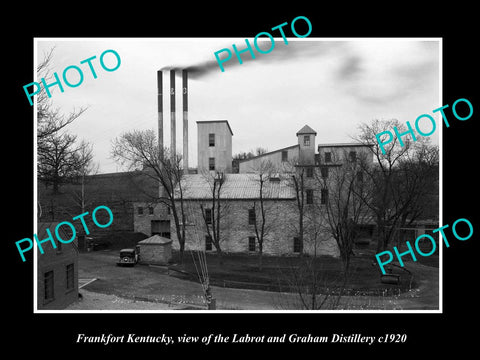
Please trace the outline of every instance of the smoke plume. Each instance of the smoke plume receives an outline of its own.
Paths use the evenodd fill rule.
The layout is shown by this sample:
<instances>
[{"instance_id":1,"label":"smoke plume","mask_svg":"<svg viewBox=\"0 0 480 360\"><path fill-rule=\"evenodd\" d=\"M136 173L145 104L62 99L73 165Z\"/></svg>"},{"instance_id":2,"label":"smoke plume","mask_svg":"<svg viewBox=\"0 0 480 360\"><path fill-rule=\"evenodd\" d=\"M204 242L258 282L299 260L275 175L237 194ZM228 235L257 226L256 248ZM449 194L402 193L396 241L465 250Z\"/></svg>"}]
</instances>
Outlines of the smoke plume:
<instances>
[{"instance_id":1,"label":"smoke plume","mask_svg":"<svg viewBox=\"0 0 480 360\"><path fill-rule=\"evenodd\" d=\"M264 54L257 51L254 47L253 40L248 40L254 50L255 56L254 60L249 52L245 52L240 54L243 63L241 65L236 56L231 44L220 47L214 51L218 51L224 48L231 51L232 57L227 61L223 63L226 72L232 71L239 66L252 62L260 64L268 64L278 62L293 62L301 58L306 58L325 54L340 50L345 47L345 42L341 41L295 41L288 38L288 44L284 43L283 38L275 39L274 48L268 53ZM205 61L194 64L182 66L180 65L163 67L161 70L179 70L184 69L188 70L189 75L189 79L198 79L214 75L221 75L222 73L213 52L210 60ZM260 49L267 52L271 45L270 40L259 40L257 44ZM240 51L246 48L246 42L243 40L235 43L236 47ZM222 60L226 58L228 53L224 51L218 54Z\"/></svg>"}]
</instances>

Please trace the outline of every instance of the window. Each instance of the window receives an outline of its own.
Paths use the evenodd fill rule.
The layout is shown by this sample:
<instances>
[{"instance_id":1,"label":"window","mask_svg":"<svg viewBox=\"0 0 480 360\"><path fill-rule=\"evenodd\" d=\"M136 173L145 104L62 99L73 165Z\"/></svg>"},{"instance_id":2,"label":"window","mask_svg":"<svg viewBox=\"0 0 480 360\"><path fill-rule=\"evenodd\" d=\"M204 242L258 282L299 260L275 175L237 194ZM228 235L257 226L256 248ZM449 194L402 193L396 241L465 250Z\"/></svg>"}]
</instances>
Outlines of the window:
<instances>
[{"instance_id":1,"label":"window","mask_svg":"<svg viewBox=\"0 0 480 360\"><path fill-rule=\"evenodd\" d=\"M255 225L256 221L256 217L255 210L256 209L252 208L248 210L248 224L251 225Z\"/></svg>"},{"instance_id":2,"label":"window","mask_svg":"<svg viewBox=\"0 0 480 360\"><path fill-rule=\"evenodd\" d=\"M170 215L171 213L171 211L170 206L167 206L167 215Z\"/></svg>"},{"instance_id":3,"label":"window","mask_svg":"<svg viewBox=\"0 0 480 360\"><path fill-rule=\"evenodd\" d=\"M282 162L284 162L288 161L288 151L282 151Z\"/></svg>"},{"instance_id":4,"label":"window","mask_svg":"<svg viewBox=\"0 0 480 360\"><path fill-rule=\"evenodd\" d=\"M325 162L328 163L332 162L331 152L325 152Z\"/></svg>"},{"instance_id":5,"label":"window","mask_svg":"<svg viewBox=\"0 0 480 360\"><path fill-rule=\"evenodd\" d=\"M300 239L299 237L294 237L293 240L293 252L296 253L301 253L302 248L301 244Z\"/></svg>"},{"instance_id":6,"label":"window","mask_svg":"<svg viewBox=\"0 0 480 360\"><path fill-rule=\"evenodd\" d=\"M154 213L154 208L152 207L147 208L149 209L149 215L153 215Z\"/></svg>"},{"instance_id":7,"label":"window","mask_svg":"<svg viewBox=\"0 0 480 360\"><path fill-rule=\"evenodd\" d=\"M313 190L311 189L307 189L306 192L306 203L309 204L313 204Z\"/></svg>"},{"instance_id":8,"label":"window","mask_svg":"<svg viewBox=\"0 0 480 360\"><path fill-rule=\"evenodd\" d=\"M212 222L212 209L208 208L205 208L205 220L206 224L211 224Z\"/></svg>"},{"instance_id":9,"label":"window","mask_svg":"<svg viewBox=\"0 0 480 360\"><path fill-rule=\"evenodd\" d=\"M211 251L212 249L212 240L211 236L207 235L205 237L205 250L207 251Z\"/></svg>"},{"instance_id":10,"label":"window","mask_svg":"<svg viewBox=\"0 0 480 360\"><path fill-rule=\"evenodd\" d=\"M210 133L209 136L209 147L214 147L215 145L215 135L214 133Z\"/></svg>"},{"instance_id":11,"label":"window","mask_svg":"<svg viewBox=\"0 0 480 360\"><path fill-rule=\"evenodd\" d=\"M215 170L215 159L214 157L210 157L209 160L209 170Z\"/></svg>"},{"instance_id":12,"label":"window","mask_svg":"<svg viewBox=\"0 0 480 360\"><path fill-rule=\"evenodd\" d=\"M321 192L321 204L326 204L328 200L328 189L322 189Z\"/></svg>"},{"instance_id":13,"label":"window","mask_svg":"<svg viewBox=\"0 0 480 360\"><path fill-rule=\"evenodd\" d=\"M349 160L352 162L356 161L356 151L350 151L349 154Z\"/></svg>"},{"instance_id":14,"label":"window","mask_svg":"<svg viewBox=\"0 0 480 360\"><path fill-rule=\"evenodd\" d=\"M313 176L314 171L313 167L310 167L306 168L306 175L308 178L312 178Z\"/></svg>"},{"instance_id":15,"label":"window","mask_svg":"<svg viewBox=\"0 0 480 360\"><path fill-rule=\"evenodd\" d=\"M256 238L254 237L249 237L248 240L248 250L251 252L255 252L256 250Z\"/></svg>"},{"instance_id":16,"label":"window","mask_svg":"<svg viewBox=\"0 0 480 360\"><path fill-rule=\"evenodd\" d=\"M54 275L53 271L49 271L44 273L44 300L47 301L52 301L54 298Z\"/></svg>"},{"instance_id":17,"label":"window","mask_svg":"<svg viewBox=\"0 0 480 360\"><path fill-rule=\"evenodd\" d=\"M170 238L170 220L151 220L151 234L152 236L156 234L166 238Z\"/></svg>"},{"instance_id":18,"label":"window","mask_svg":"<svg viewBox=\"0 0 480 360\"><path fill-rule=\"evenodd\" d=\"M70 264L66 266L66 290L72 290L74 287L74 264Z\"/></svg>"},{"instance_id":19,"label":"window","mask_svg":"<svg viewBox=\"0 0 480 360\"><path fill-rule=\"evenodd\" d=\"M138 215L143 215L143 207L138 207L137 210Z\"/></svg>"},{"instance_id":20,"label":"window","mask_svg":"<svg viewBox=\"0 0 480 360\"><path fill-rule=\"evenodd\" d=\"M321 177L324 178L328 178L329 168L325 166L323 167L321 167Z\"/></svg>"},{"instance_id":21,"label":"window","mask_svg":"<svg viewBox=\"0 0 480 360\"><path fill-rule=\"evenodd\" d=\"M304 138L304 146L310 146L310 137L309 135L305 135Z\"/></svg>"}]
</instances>

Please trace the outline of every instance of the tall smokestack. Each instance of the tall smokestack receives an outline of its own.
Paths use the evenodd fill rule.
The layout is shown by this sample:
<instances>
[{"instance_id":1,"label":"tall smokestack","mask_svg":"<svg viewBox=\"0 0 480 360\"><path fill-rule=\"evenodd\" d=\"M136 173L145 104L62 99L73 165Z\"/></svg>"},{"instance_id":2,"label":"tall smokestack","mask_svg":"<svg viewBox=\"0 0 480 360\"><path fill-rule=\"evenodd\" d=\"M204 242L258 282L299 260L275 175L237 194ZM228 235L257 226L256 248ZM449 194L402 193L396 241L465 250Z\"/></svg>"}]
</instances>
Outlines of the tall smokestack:
<instances>
[{"instance_id":1,"label":"tall smokestack","mask_svg":"<svg viewBox=\"0 0 480 360\"><path fill-rule=\"evenodd\" d=\"M175 105L175 70L171 69L173 70L170 70L170 88L171 110L171 149L170 149L172 158L175 155L176 151L176 121L175 116L176 118Z\"/></svg>"},{"instance_id":2,"label":"tall smokestack","mask_svg":"<svg viewBox=\"0 0 480 360\"><path fill-rule=\"evenodd\" d=\"M158 70L157 73L157 89L158 96L157 94L158 112L158 138L159 152L160 156L163 156L163 149L164 145L163 140L164 140L163 129L163 96L162 92L163 84L163 74L162 70Z\"/></svg>"},{"instance_id":3,"label":"tall smokestack","mask_svg":"<svg viewBox=\"0 0 480 360\"><path fill-rule=\"evenodd\" d=\"M182 70L183 94L183 163L184 171L188 174L188 154L189 156L188 149L188 73L186 69Z\"/></svg>"}]
</instances>

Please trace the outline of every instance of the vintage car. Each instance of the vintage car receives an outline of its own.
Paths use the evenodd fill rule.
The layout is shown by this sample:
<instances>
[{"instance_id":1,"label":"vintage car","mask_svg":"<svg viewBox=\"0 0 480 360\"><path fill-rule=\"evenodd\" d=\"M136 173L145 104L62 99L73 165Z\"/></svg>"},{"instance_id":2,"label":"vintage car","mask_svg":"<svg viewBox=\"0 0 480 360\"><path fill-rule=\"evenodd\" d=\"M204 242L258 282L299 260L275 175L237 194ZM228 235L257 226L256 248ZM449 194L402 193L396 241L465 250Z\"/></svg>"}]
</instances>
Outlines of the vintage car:
<instances>
[{"instance_id":1,"label":"vintage car","mask_svg":"<svg viewBox=\"0 0 480 360\"><path fill-rule=\"evenodd\" d=\"M120 258L118 262L117 260L117 266L133 266L138 263L139 259L139 248L137 245L134 249L130 248L121 249L120 252Z\"/></svg>"}]
</instances>

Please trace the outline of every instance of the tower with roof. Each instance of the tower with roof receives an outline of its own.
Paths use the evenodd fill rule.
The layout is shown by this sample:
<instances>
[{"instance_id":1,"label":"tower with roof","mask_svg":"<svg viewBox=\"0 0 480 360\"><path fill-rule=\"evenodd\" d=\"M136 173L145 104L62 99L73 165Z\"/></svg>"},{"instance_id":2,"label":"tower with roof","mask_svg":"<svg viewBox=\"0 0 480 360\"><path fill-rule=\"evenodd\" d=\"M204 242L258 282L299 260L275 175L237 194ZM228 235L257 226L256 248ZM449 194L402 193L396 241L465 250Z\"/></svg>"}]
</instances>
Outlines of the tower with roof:
<instances>
[{"instance_id":1,"label":"tower with roof","mask_svg":"<svg viewBox=\"0 0 480 360\"><path fill-rule=\"evenodd\" d=\"M315 165L315 139L317 132L307 125L301 128L296 134L298 141L299 148L298 163L300 165Z\"/></svg>"}]
</instances>

